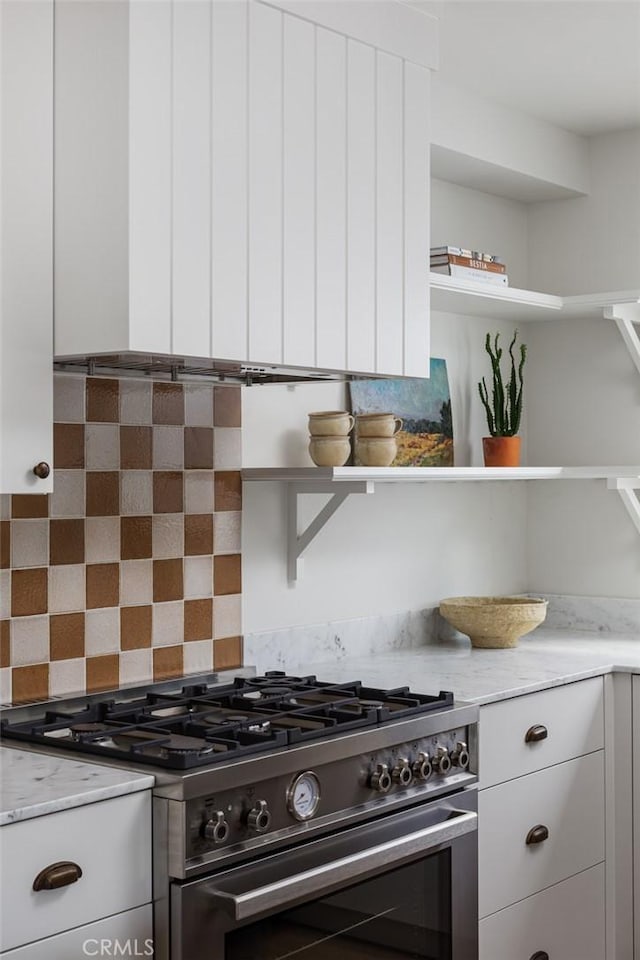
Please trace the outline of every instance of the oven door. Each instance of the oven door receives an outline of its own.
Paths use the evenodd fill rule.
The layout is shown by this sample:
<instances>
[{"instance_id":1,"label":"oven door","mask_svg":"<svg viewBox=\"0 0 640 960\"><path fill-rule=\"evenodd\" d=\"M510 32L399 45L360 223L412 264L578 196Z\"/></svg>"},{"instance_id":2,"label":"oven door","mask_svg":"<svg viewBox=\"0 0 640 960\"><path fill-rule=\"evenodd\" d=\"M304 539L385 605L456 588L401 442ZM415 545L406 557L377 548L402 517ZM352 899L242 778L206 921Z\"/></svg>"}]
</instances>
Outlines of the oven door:
<instances>
[{"instance_id":1,"label":"oven door","mask_svg":"<svg viewBox=\"0 0 640 960\"><path fill-rule=\"evenodd\" d=\"M381 818L194 881L173 885L171 896L171 960L401 960L477 960L477 799L475 791L466 791L455 796Z\"/></svg>"}]
</instances>

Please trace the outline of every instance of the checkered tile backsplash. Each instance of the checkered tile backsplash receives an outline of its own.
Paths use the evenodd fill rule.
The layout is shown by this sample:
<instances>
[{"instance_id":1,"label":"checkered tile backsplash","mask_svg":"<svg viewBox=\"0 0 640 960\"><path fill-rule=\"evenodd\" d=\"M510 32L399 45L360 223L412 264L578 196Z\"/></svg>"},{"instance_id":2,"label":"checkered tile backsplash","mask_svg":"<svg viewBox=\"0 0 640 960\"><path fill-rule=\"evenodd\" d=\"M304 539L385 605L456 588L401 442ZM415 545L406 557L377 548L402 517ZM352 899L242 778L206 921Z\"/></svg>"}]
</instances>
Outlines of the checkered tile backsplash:
<instances>
[{"instance_id":1,"label":"checkered tile backsplash","mask_svg":"<svg viewBox=\"0 0 640 960\"><path fill-rule=\"evenodd\" d=\"M133 379L101 379L57 373L54 378L54 494L0 496L0 702L18 702L168 678L188 673L239 666L242 662L241 613L241 387L159 383Z\"/></svg>"}]
</instances>

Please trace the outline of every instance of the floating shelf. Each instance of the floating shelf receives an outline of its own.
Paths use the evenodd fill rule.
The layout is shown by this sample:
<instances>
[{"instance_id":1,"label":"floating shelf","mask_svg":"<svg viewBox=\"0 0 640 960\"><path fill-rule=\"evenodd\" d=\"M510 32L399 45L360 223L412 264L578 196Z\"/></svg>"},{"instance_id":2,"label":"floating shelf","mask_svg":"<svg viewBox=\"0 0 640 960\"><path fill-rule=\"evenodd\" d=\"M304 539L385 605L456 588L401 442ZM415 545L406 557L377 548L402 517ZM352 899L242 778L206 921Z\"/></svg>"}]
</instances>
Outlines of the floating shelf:
<instances>
[{"instance_id":1,"label":"floating shelf","mask_svg":"<svg viewBox=\"0 0 640 960\"><path fill-rule=\"evenodd\" d=\"M497 319L503 318L521 322L553 319L563 309L563 299L558 296L524 290L507 286L498 286L483 282L470 281L431 272L429 281L431 309L445 312L479 316Z\"/></svg>"},{"instance_id":2,"label":"floating shelf","mask_svg":"<svg viewBox=\"0 0 640 960\"><path fill-rule=\"evenodd\" d=\"M606 480L608 488L617 490L635 526L640 534L640 465L633 466L583 467L521 467L515 468L451 467L386 468L352 467L249 468L242 471L243 480L249 482L278 482L287 484L287 565L289 582L293 584L302 576L303 554L328 521L351 494L374 494L376 483L423 483L473 481L503 481L567 480L571 481ZM330 498L303 532L299 534L299 497L304 494L329 494Z\"/></svg>"}]
</instances>

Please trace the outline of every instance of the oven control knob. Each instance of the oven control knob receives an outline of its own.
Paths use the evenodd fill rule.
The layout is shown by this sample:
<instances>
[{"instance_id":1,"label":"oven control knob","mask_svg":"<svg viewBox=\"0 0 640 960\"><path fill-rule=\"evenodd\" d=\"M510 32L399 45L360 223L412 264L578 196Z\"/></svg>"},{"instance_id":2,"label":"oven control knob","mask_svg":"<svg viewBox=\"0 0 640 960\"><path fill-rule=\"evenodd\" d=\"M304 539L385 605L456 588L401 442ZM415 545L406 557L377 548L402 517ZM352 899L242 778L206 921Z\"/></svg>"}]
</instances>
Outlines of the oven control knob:
<instances>
[{"instance_id":1,"label":"oven control knob","mask_svg":"<svg viewBox=\"0 0 640 960\"><path fill-rule=\"evenodd\" d=\"M390 790L392 783L391 775L389 773L387 764L378 764L375 771L371 774L370 781L370 787L374 790L381 793L386 793Z\"/></svg>"},{"instance_id":2,"label":"oven control knob","mask_svg":"<svg viewBox=\"0 0 640 960\"><path fill-rule=\"evenodd\" d=\"M435 771L440 774L445 775L450 772L451 766L451 761L448 750L447 748L441 746L437 747L436 755L433 759L432 763Z\"/></svg>"},{"instance_id":3,"label":"oven control knob","mask_svg":"<svg viewBox=\"0 0 640 960\"><path fill-rule=\"evenodd\" d=\"M467 744L461 741L456 741L455 748L451 755L451 760L453 765L461 768L462 769L467 769L470 761Z\"/></svg>"},{"instance_id":4,"label":"oven control knob","mask_svg":"<svg viewBox=\"0 0 640 960\"><path fill-rule=\"evenodd\" d=\"M432 766L430 758L428 754L422 752L418 754L412 766L413 777L418 781L426 781L432 776Z\"/></svg>"},{"instance_id":5,"label":"oven control knob","mask_svg":"<svg viewBox=\"0 0 640 960\"><path fill-rule=\"evenodd\" d=\"M209 821L204 825L203 832L204 838L210 840L217 844L223 843L228 837L230 830L229 825L225 819L224 811L217 811Z\"/></svg>"},{"instance_id":6,"label":"oven control knob","mask_svg":"<svg viewBox=\"0 0 640 960\"><path fill-rule=\"evenodd\" d=\"M249 812L247 818L247 825L249 829L259 833L263 833L267 831L271 822L271 814L268 809L267 801L263 800L258 800L253 808Z\"/></svg>"},{"instance_id":7,"label":"oven control knob","mask_svg":"<svg viewBox=\"0 0 640 960\"><path fill-rule=\"evenodd\" d=\"M413 777L412 771L407 758L399 758L392 771L392 781L403 787L407 787L411 784Z\"/></svg>"}]
</instances>

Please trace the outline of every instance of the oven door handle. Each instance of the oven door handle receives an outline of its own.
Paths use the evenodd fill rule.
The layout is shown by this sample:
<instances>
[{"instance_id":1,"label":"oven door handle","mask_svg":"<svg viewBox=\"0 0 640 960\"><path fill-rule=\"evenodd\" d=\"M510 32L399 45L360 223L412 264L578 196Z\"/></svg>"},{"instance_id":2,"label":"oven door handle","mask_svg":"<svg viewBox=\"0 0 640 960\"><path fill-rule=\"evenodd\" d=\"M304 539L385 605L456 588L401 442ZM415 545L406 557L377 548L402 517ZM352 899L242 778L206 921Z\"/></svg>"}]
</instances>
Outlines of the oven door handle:
<instances>
[{"instance_id":1,"label":"oven door handle","mask_svg":"<svg viewBox=\"0 0 640 960\"><path fill-rule=\"evenodd\" d=\"M431 851L477 829L477 816L475 812L451 810L446 820L409 834L354 853L263 886L240 893L228 891L219 886L207 885L207 895L214 907L225 911L237 922L244 921L267 911L290 906L295 902L317 895L325 895L345 884L352 883L380 870L399 866L420 854L427 854Z\"/></svg>"}]
</instances>

